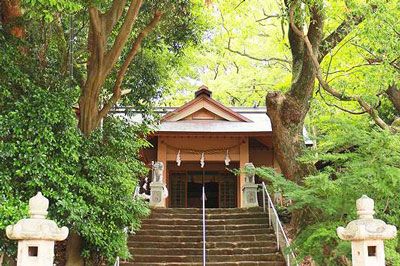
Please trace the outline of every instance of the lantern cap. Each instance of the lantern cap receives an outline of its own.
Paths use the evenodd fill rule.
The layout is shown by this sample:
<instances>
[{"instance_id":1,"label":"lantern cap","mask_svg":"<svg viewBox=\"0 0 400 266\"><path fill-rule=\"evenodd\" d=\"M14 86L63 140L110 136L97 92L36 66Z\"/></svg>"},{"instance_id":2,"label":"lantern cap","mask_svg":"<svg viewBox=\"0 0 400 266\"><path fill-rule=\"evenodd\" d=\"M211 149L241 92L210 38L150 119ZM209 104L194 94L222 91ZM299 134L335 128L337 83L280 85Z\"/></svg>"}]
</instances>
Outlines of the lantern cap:
<instances>
[{"instance_id":1,"label":"lantern cap","mask_svg":"<svg viewBox=\"0 0 400 266\"><path fill-rule=\"evenodd\" d=\"M397 231L396 227L392 225L387 225L384 221L377 219L373 219L374 211L374 200L365 195L356 201L358 219L351 222L345 227L339 227L337 230L338 236L343 240L353 241L370 240L381 240L392 239L396 237Z\"/></svg>"},{"instance_id":2,"label":"lantern cap","mask_svg":"<svg viewBox=\"0 0 400 266\"><path fill-rule=\"evenodd\" d=\"M35 240L58 241L62 241L66 239L68 235L69 231L67 227L59 228L55 222L51 220L46 219L49 204L49 200L43 196L41 192L38 192L36 196L32 197L29 201L29 210L30 218L20 220L14 225L10 225L6 227L6 234L8 238L15 240Z\"/></svg>"}]
</instances>

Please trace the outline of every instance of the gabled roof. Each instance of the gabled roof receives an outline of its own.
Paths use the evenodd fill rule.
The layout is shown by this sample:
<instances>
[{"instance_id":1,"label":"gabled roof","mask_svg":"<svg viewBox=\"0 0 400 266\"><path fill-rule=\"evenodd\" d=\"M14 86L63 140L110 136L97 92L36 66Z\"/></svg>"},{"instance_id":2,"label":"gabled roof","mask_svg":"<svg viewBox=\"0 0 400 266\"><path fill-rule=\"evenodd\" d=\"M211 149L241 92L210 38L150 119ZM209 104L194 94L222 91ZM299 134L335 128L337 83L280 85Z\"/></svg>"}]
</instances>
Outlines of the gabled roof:
<instances>
[{"instance_id":1,"label":"gabled roof","mask_svg":"<svg viewBox=\"0 0 400 266\"><path fill-rule=\"evenodd\" d=\"M222 134L247 135L264 135L272 133L272 125L267 113L266 107L227 107L211 98L212 92L205 86L201 86L196 92L193 100L180 107L160 107L155 110L161 117L160 123L153 127L154 135L168 134ZM135 112L135 110L129 107L122 107L111 111L116 116L123 117L133 123L140 123L143 121L141 112ZM309 138L305 127L303 127L303 134L306 145L312 145L313 141Z\"/></svg>"},{"instance_id":2,"label":"gabled roof","mask_svg":"<svg viewBox=\"0 0 400 266\"><path fill-rule=\"evenodd\" d=\"M195 98L182 106L168 113L161 118L161 122L177 122L183 120L187 120L187 118L192 117L193 119L193 115L201 113L205 117L201 120L207 120L206 116L211 118L213 114L215 119L208 119L211 120L223 120L231 122L251 122L251 120L237 112L227 107L211 98L212 93L207 87L203 85L195 93Z\"/></svg>"}]
</instances>

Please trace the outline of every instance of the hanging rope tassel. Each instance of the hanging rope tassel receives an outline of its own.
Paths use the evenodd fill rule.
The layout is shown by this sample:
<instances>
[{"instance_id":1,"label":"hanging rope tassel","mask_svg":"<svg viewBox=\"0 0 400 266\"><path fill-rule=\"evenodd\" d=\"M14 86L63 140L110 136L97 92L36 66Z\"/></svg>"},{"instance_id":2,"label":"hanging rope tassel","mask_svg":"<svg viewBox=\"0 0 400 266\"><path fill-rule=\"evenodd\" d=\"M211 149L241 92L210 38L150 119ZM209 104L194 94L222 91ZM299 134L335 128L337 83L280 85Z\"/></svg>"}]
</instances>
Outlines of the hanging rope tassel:
<instances>
[{"instance_id":1,"label":"hanging rope tassel","mask_svg":"<svg viewBox=\"0 0 400 266\"><path fill-rule=\"evenodd\" d=\"M180 166L181 164L181 154L180 156L181 152L180 149L177 154L177 156L176 160L177 166Z\"/></svg>"},{"instance_id":2,"label":"hanging rope tassel","mask_svg":"<svg viewBox=\"0 0 400 266\"><path fill-rule=\"evenodd\" d=\"M205 156L204 152L201 154L201 158L200 162L201 168L204 168L205 162Z\"/></svg>"},{"instance_id":3,"label":"hanging rope tassel","mask_svg":"<svg viewBox=\"0 0 400 266\"><path fill-rule=\"evenodd\" d=\"M229 165L231 160L229 156L229 150L226 150L225 165L228 166Z\"/></svg>"}]
</instances>

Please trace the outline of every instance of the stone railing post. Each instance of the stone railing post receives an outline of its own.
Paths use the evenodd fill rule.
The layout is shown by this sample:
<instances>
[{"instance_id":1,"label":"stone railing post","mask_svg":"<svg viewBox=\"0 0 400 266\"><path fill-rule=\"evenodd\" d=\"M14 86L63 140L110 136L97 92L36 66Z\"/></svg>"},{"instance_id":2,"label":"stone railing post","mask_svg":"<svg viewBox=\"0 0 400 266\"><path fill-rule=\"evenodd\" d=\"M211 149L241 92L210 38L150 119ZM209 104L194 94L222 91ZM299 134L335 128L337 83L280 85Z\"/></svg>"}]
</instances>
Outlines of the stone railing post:
<instances>
[{"instance_id":1,"label":"stone railing post","mask_svg":"<svg viewBox=\"0 0 400 266\"><path fill-rule=\"evenodd\" d=\"M29 201L29 210L30 218L21 220L14 225L7 226L6 231L7 238L18 241L18 249L17 266L53 266L54 260L54 245L55 241L62 241L67 238L69 231L67 227L58 228L57 224L54 221L46 219L49 203L48 199L43 196L39 191L36 196L32 197Z\"/></svg>"},{"instance_id":2,"label":"stone railing post","mask_svg":"<svg viewBox=\"0 0 400 266\"><path fill-rule=\"evenodd\" d=\"M164 199L168 197L168 191L163 180L163 176L164 166L162 162L156 162L153 166L153 178L151 183L150 184L150 206L153 207L166 207L165 205L165 201Z\"/></svg>"},{"instance_id":3,"label":"stone railing post","mask_svg":"<svg viewBox=\"0 0 400 266\"><path fill-rule=\"evenodd\" d=\"M337 230L338 235L342 240L351 241L352 247L352 266L385 266L385 257L383 240L395 238L397 233L396 227L392 225L387 225L384 221L373 218L374 213L374 201L365 195L356 201L358 219L349 223L345 228L340 226Z\"/></svg>"},{"instance_id":4,"label":"stone railing post","mask_svg":"<svg viewBox=\"0 0 400 266\"><path fill-rule=\"evenodd\" d=\"M257 192L258 186L255 182L255 168L253 164L254 163L246 163L244 168L245 172L244 171L245 177L245 182L242 189L243 190L242 205L243 208L257 207L259 206L258 201Z\"/></svg>"}]
</instances>

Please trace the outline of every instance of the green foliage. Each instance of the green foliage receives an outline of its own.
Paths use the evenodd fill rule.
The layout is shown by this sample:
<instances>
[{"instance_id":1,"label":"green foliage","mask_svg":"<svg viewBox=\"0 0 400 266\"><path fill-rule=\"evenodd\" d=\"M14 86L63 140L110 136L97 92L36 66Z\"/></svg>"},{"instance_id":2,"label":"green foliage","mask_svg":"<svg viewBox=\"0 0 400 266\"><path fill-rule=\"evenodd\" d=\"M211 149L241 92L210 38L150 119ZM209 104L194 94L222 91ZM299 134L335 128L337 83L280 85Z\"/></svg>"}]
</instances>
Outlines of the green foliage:
<instances>
[{"instance_id":1,"label":"green foliage","mask_svg":"<svg viewBox=\"0 0 400 266\"><path fill-rule=\"evenodd\" d=\"M24 15L25 18L36 19L38 18L43 19L47 22L51 22L54 18L54 14L58 12L66 12L71 13L76 12L82 9L85 1L56 0L22 0L21 3L23 7L24 7L26 11Z\"/></svg>"},{"instance_id":2,"label":"green foliage","mask_svg":"<svg viewBox=\"0 0 400 266\"><path fill-rule=\"evenodd\" d=\"M140 224L140 218L148 214L147 203L132 198L139 177L146 174L146 169L138 157L138 150L148 144L141 136L147 133L147 128L139 125L131 125L119 119L110 117L104 121L104 125L88 138L84 138L76 127L77 121L72 107L77 98L77 90L70 87L68 80L62 78L52 65L45 69L31 58L22 54L0 34L1 42L6 45L0 47L0 181L2 185L0 189L0 252L15 255L15 241L7 241L4 232L5 227L27 216L27 204L30 197L41 191L50 201L49 218L54 220L60 225L64 225L75 231L84 238L85 254L91 258L98 256L100 260L107 259L114 259L116 255L126 258L130 255L126 244L127 236L123 229L137 230Z\"/></svg>"},{"instance_id":3,"label":"green foliage","mask_svg":"<svg viewBox=\"0 0 400 266\"><path fill-rule=\"evenodd\" d=\"M115 258L116 254L124 258L129 257L129 252L127 248L127 236L123 230L126 226L130 230L138 231L141 218L149 214L146 203L139 199L133 199L133 193L138 182L137 178L145 175L147 171L143 164L140 160L138 154L139 149L147 146L147 141L138 136L138 128L118 119L109 118L104 121L104 128L97 130L87 138L82 139L82 145L79 150L80 157L80 174L71 190L75 198L84 200L78 200L79 206L68 204L68 201L62 200L58 203L67 210L66 217L67 222L77 228L80 235L84 237L87 251L98 251L93 255L110 259Z\"/></svg>"},{"instance_id":4,"label":"green foliage","mask_svg":"<svg viewBox=\"0 0 400 266\"><path fill-rule=\"evenodd\" d=\"M136 231L140 224L140 218L148 214L146 203L132 198L139 177L145 175L147 170L138 157L138 150L149 145L143 138L148 132L148 125L132 125L117 118L109 117L103 121L103 125L87 138L83 137L76 127L77 120L72 108L78 101L86 75L86 64L89 54L87 47L88 25L88 5L96 5L103 13L109 8L113 1L81 1L21 0L26 41L15 39L11 36L3 36L2 26L7 26L0 24L0 152L0 181L5 185L0 188L0 253L15 254L15 243L8 242L4 235L4 228L27 215L27 201L39 190L50 199L49 217L77 232L84 240L84 256L91 261L113 260L117 254L122 258L129 257L125 229ZM145 39L123 82L122 89L131 89L130 93L122 98L121 103L149 115L146 123L152 123L152 109L157 102L170 78L174 68L181 67L181 62L186 48L197 43L207 24L202 11L203 2L199 0L155 1L144 1L130 37L118 62L106 81L99 101L105 101L112 90L117 72L135 38L154 16L155 11L161 9L165 11L162 21ZM123 22L122 18L115 27L107 43L111 47ZM68 73L71 68L68 53L72 42L74 78L70 81ZM25 47L28 54L22 54L18 47ZM69 35L72 29L74 37L71 41Z\"/></svg>"},{"instance_id":5,"label":"green foliage","mask_svg":"<svg viewBox=\"0 0 400 266\"><path fill-rule=\"evenodd\" d=\"M337 237L336 230L337 226L343 226L352 220L356 219L355 201L364 193L375 200L376 217L396 226L400 227L400 199L398 192L400 169L400 150L398 144L400 140L400 136L376 129L371 129L370 125L363 120L352 119L336 116L334 117L320 117L321 121L316 124L319 130L318 148L309 150L301 160L316 164L320 169L317 175L305 178L303 184L299 185L287 180L281 175L277 174L270 168L257 169L257 174L266 178L272 182L274 188L281 189L285 197L292 199L294 203L289 210L304 210L307 215L302 228L294 243L294 247L301 258L311 255L318 265L343 265L342 256L344 255L350 258L350 251L349 244L342 241ZM386 249L387 253L387 265L394 265L398 266L400 257L398 251L400 247L399 239L388 242Z\"/></svg>"}]
</instances>

